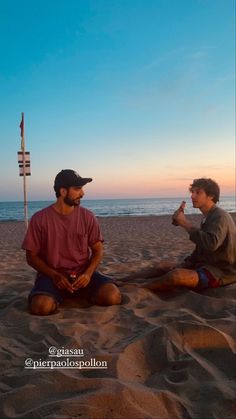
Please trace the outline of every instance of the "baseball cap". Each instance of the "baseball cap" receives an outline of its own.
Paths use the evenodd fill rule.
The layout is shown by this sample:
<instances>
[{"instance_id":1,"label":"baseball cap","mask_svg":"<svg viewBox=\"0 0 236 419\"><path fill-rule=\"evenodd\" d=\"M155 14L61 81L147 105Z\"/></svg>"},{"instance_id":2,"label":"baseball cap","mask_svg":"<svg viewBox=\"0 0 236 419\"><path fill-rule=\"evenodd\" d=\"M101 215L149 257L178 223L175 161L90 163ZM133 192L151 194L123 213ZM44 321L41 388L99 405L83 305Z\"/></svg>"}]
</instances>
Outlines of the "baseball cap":
<instances>
[{"instance_id":1,"label":"baseball cap","mask_svg":"<svg viewBox=\"0 0 236 419\"><path fill-rule=\"evenodd\" d=\"M57 191L61 188L63 187L68 188L72 186L82 187L83 186L87 183L92 181L92 178L82 178L76 171L69 169L64 169L66 170L62 170L56 175L54 183L54 190Z\"/></svg>"}]
</instances>

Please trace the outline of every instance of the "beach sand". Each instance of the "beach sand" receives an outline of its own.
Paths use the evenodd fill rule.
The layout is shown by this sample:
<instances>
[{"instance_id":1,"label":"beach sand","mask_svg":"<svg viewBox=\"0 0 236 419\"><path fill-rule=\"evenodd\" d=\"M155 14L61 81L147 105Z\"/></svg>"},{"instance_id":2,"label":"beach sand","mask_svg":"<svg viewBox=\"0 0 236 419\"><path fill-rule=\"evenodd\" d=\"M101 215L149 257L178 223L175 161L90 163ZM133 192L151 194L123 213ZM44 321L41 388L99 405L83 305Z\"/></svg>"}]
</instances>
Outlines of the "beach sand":
<instances>
[{"instance_id":1,"label":"beach sand","mask_svg":"<svg viewBox=\"0 0 236 419\"><path fill-rule=\"evenodd\" d=\"M188 239L188 235L180 228L171 226L171 216L149 216L145 217L99 218L105 241L105 256L99 271L114 277L122 293L122 302L120 306L104 307L92 306L84 301L67 300L56 314L47 317L30 315L27 310L27 295L33 284L35 273L26 263L24 253L20 248L24 233L24 224L20 222L0 222L0 285L1 331L0 362L1 373L0 394L0 418L31 418L132 419L232 419L236 417L235 389L234 384L236 368L235 357L236 346L235 342L236 284L203 292L180 290L170 293L155 294L134 285L143 282L143 277L127 280L128 276L163 259L178 262L191 252L194 246ZM108 366L103 369L58 368L49 370L25 368L25 360L30 358L39 365L46 361L67 362L65 357L49 357L49 347L69 349L80 349L85 357L70 357L68 361L92 363L96 361L96 365ZM197 215L187 216L198 226L201 218Z\"/></svg>"}]
</instances>

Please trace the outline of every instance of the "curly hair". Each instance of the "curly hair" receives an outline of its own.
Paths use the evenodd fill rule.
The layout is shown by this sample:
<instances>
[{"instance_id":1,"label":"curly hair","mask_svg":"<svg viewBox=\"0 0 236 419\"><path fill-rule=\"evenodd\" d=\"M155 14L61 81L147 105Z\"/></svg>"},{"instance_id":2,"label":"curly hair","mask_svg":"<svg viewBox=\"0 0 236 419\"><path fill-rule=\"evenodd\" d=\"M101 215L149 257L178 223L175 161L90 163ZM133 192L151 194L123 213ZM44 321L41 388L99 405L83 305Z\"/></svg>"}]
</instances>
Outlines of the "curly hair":
<instances>
[{"instance_id":1,"label":"curly hair","mask_svg":"<svg viewBox=\"0 0 236 419\"><path fill-rule=\"evenodd\" d=\"M213 202L216 203L219 201L220 193L220 189L218 184L213 180L209 178L201 178L197 179L194 179L192 184L190 184L189 191L192 192L194 188L203 189L205 192L207 196L211 196L213 198Z\"/></svg>"}]
</instances>

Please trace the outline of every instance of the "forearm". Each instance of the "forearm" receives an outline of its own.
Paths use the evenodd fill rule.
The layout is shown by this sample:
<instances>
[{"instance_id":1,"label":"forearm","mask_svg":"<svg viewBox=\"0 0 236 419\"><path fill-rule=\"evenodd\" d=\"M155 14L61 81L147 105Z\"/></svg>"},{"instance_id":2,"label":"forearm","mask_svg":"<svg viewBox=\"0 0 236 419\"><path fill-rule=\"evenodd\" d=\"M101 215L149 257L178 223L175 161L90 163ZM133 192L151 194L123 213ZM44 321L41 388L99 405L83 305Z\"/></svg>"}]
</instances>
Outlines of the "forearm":
<instances>
[{"instance_id":1,"label":"forearm","mask_svg":"<svg viewBox=\"0 0 236 419\"><path fill-rule=\"evenodd\" d=\"M27 253L26 255L27 263L38 272L39 272L46 275L48 277L52 279L55 279L56 274L57 276L57 271L56 271L48 266L41 258L36 255L32 255Z\"/></svg>"},{"instance_id":2,"label":"forearm","mask_svg":"<svg viewBox=\"0 0 236 419\"><path fill-rule=\"evenodd\" d=\"M186 232L190 233L193 227L193 226L187 219L185 220L180 223L179 222L179 226L181 226Z\"/></svg>"},{"instance_id":3,"label":"forearm","mask_svg":"<svg viewBox=\"0 0 236 419\"><path fill-rule=\"evenodd\" d=\"M201 229L193 228L192 228L189 233L190 240L203 249L205 249L208 251L216 251L219 246L223 243L225 236L224 234L216 230L212 230L202 231Z\"/></svg>"},{"instance_id":4,"label":"forearm","mask_svg":"<svg viewBox=\"0 0 236 419\"><path fill-rule=\"evenodd\" d=\"M90 276L93 274L100 263L103 257L103 251L101 250L97 251L94 251L91 258L88 266L85 272L87 274Z\"/></svg>"},{"instance_id":5,"label":"forearm","mask_svg":"<svg viewBox=\"0 0 236 419\"><path fill-rule=\"evenodd\" d=\"M228 225L226 217L216 214L216 216L210 215L206 218L205 222L201 228L198 228L192 225L188 230L190 240L198 246L208 251L214 252L223 244L227 234L228 229Z\"/></svg>"},{"instance_id":6,"label":"forearm","mask_svg":"<svg viewBox=\"0 0 236 419\"><path fill-rule=\"evenodd\" d=\"M173 222L171 223L177 226L179 226L183 228L189 233L193 227L191 223L189 222L184 213L183 210L178 209L174 214L172 218Z\"/></svg>"}]
</instances>

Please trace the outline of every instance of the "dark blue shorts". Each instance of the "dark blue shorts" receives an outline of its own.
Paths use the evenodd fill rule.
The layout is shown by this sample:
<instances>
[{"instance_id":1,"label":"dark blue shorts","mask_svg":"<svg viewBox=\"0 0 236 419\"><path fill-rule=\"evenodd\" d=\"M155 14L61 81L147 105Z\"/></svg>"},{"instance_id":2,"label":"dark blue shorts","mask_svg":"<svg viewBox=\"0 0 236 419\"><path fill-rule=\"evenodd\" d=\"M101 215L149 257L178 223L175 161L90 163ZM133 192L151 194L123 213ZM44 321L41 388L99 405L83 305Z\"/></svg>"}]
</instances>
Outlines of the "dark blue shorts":
<instances>
[{"instance_id":1,"label":"dark blue shorts","mask_svg":"<svg viewBox=\"0 0 236 419\"><path fill-rule=\"evenodd\" d=\"M98 291L101 286L107 283L113 283L112 278L104 275L96 271L95 271L91 278L90 282L85 288L81 288L72 294L71 294L65 290L59 290L53 283L51 279L41 274L37 275L34 286L31 291L28 297L29 304L31 300L35 295L47 295L53 298L57 304L62 303L64 298L68 298L68 297L72 298L78 296L82 296L94 302L96 295Z\"/></svg>"}]
</instances>

